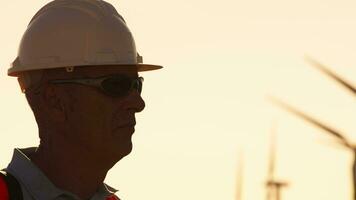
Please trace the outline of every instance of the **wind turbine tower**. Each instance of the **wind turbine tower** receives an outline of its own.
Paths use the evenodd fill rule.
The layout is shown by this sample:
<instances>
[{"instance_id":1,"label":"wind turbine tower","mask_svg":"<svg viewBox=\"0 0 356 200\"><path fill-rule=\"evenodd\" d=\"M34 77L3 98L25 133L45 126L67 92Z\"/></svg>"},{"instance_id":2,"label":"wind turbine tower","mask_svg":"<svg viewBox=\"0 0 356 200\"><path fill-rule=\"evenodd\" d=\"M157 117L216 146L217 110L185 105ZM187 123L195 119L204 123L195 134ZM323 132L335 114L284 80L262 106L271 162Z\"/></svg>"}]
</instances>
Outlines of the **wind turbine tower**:
<instances>
[{"instance_id":1,"label":"wind turbine tower","mask_svg":"<svg viewBox=\"0 0 356 200\"><path fill-rule=\"evenodd\" d=\"M271 132L270 150L269 153L268 173L266 185L267 193L266 200L281 200L281 190L282 188L288 186L287 182L275 179L275 171L276 151L276 128L277 127L273 126Z\"/></svg>"}]
</instances>

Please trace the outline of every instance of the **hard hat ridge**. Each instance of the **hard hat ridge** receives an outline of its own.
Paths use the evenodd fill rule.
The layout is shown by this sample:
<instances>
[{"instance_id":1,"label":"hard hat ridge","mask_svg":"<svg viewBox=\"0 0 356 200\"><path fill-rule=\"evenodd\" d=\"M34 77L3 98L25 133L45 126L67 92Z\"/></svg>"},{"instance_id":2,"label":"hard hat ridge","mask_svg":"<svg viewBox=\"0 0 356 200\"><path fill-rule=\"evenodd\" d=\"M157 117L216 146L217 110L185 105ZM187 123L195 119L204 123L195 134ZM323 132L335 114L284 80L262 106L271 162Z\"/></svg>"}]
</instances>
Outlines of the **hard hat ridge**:
<instances>
[{"instance_id":1,"label":"hard hat ridge","mask_svg":"<svg viewBox=\"0 0 356 200\"><path fill-rule=\"evenodd\" d=\"M111 4L101 0L54 0L43 7L34 15L29 24L35 19L50 9L57 9L61 8L76 9L80 11L84 12L96 18L101 18L104 16L112 15L117 16L122 20L124 21L124 19Z\"/></svg>"}]
</instances>

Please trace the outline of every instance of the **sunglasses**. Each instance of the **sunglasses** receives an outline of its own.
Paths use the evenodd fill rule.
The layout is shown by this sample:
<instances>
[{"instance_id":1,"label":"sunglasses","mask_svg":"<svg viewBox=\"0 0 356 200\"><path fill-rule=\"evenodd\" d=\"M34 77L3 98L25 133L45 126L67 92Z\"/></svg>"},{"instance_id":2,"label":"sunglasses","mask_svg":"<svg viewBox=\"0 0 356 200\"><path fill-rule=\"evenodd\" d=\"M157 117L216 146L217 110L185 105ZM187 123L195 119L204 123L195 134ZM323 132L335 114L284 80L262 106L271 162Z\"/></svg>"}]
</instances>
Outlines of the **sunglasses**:
<instances>
[{"instance_id":1,"label":"sunglasses","mask_svg":"<svg viewBox=\"0 0 356 200\"><path fill-rule=\"evenodd\" d=\"M136 90L140 95L142 91L142 85L144 80L143 77L131 78L127 76L118 74L119 75L113 75L101 77L93 78L89 78L67 79L54 80L48 81L53 84L78 84L85 85L97 88L106 94L113 97L122 97L128 95L131 90Z\"/></svg>"}]
</instances>

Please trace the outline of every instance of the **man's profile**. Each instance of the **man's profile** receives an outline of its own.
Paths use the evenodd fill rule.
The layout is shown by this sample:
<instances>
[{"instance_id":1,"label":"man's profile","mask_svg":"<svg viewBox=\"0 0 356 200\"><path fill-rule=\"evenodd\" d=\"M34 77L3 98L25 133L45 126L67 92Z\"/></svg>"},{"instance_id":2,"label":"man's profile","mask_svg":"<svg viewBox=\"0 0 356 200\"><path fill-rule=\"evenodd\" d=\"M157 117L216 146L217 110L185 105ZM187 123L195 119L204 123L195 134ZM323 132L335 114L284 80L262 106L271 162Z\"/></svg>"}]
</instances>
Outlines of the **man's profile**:
<instances>
[{"instance_id":1,"label":"man's profile","mask_svg":"<svg viewBox=\"0 0 356 200\"><path fill-rule=\"evenodd\" d=\"M39 146L25 149L15 149L12 159L0 178L0 200L8 199L16 193L21 193L19 198L26 200L77 199L103 200L119 199L113 194L117 191L103 182L107 173L118 161L131 152L132 148L131 138L136 123L135 114L144 109L145 103L141 96L143 78L139 76L138 72L160 69L159 65L142 64L142 57L137 53L133 37L124 20L112 5L102 0L54 0L40 9L31 20L21 40L17 57L8 71L9 76L17 77L21 88L34 114L38 127L40 142ZM9 184L9 179L15 186Z\"/></svg>"}]
</instances>

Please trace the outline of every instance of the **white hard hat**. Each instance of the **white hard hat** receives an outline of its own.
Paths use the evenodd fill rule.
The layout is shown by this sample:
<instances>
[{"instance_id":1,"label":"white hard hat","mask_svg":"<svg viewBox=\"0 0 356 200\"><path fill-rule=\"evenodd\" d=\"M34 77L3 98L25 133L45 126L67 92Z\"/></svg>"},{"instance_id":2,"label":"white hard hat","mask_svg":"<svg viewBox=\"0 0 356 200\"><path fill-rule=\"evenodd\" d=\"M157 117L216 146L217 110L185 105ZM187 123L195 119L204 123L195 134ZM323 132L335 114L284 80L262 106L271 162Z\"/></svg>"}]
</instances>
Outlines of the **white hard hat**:
<instances>
[{"instance_id":1,"label":"white hard hat","mask_svg":"<svg viewBox=\"0 0 356 200\"><path fill-rule=\"evenodd\" d=\"M138 71L145 71L159 69L163 67L156 65L142 64L142 57L137 53L133 37L124 20L117 12L111 4L101 0L54 0L46 5L37 12L30 22L22 38L17 57L8 70L8 75L13 76L19 76L20 73L32 70L49 69L67 67L103 65L129 65L137 68Z\"/></svg>"}]
</instances>

